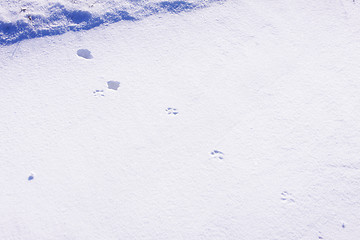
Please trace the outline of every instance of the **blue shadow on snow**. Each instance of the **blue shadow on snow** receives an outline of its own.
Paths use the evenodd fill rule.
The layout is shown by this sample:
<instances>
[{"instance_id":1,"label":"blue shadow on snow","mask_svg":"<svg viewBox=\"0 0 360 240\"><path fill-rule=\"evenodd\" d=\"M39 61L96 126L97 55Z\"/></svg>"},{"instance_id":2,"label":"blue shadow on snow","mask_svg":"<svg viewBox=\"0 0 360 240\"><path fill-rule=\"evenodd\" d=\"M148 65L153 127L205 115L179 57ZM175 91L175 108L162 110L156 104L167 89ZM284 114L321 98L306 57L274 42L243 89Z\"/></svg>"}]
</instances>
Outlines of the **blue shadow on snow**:
<instances>
[{"instance_id":1,"label":"blue shadow on snow","mask_svg":"<svg viewBox=\"0 0 360 240\"><path fill-rule=\"evenodd\" d=\"M69 31L75 31L88 30L104 24L114 23L121 21L135 21L139 19L130 15L127 11L115 10L111 12L107 12L102 15L97 16L87 11L79 10L67 10L64 5L56 4L49 8L50 16L46 18L41 15L30 15L24 16L24 19L11 23L0 21L0 45L8 45L16 43L25 39L29 39L47 36L59 35ZM148 13L144 16L148 16L166 12L178 14L185 11L189 11L200 7L200 6L184 1L164 1L156 4L144 5L143 11Z\"/></svg>"}]
</instances>

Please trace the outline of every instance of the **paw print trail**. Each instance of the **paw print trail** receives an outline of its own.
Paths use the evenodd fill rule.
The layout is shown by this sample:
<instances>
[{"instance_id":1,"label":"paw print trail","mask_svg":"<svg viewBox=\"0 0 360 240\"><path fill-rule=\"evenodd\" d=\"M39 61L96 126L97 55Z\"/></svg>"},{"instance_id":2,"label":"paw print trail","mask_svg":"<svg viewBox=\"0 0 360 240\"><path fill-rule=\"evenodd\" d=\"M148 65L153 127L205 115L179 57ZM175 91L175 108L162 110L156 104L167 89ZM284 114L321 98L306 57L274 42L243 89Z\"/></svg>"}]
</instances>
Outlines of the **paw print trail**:
<instances>
[{"instance_id":1,"label":"paw print trail","mask_svg":"<svg viewBox=\"0 0 360 240\"><path fill-rule=\"evenodd\" d=\"M175 115L179 114L179 113L176 108L170 108L170 107L166 109L167 114L170 115Z\"/></svg>"},{"instance_id":2,"label":"paw print trail","mask_svg":"<svg viewBox=\"0 0 360 240\"><path fill-rule=\"evenodd\" d=\"M224 159L224 153L218 150L215 150L210 153L210 154L213 159L222 160Z\"/></svg>"}]
</instances>

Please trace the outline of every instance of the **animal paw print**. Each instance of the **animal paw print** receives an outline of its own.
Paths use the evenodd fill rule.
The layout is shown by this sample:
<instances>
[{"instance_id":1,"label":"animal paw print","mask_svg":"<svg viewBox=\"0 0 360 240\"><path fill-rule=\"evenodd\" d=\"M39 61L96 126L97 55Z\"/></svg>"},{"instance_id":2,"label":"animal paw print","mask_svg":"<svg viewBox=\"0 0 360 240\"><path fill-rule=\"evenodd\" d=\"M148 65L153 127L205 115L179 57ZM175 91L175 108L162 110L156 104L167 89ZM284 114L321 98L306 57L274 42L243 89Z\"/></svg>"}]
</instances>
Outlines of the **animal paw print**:
<instances>
[{"instance_id":1,"label":"animal paw print","mask_svg":"<svg viewBox=\"0 0 360 240\"><path fill-rule=\"evenodd\" d=\"M223 160L224 158L224 153L218 150L215 150L211 152L211 154L212 158L220 160Z\"/></svg>"},{"instance_id":2,"label":"animal paw print","mask_svg":"<svg viewBox=\"0 0 360 240\"><path fill-rule=\"evenodd\" d=\"M167 108L166 111L168 115L177 115L179 113L176 108Z\"/></svg>"},{"instance_id":3,"label":"animal paw print","mask_svg":"<svg viewBox=\"0 0 360 240\"><path fill-rule=\"evenodd\" d=\"M291 193L290 193L286 191L285 191L281 193L281 199L283 202L290 203L294 203L295 201Z\"/></svg>"},{"instance_id":4,"label":"animal paw print","mask_svg":"<svg viewBox=\"0 0 360 240\"><path fill-rule=\"evenodd\" d=\"M104 90L95 90L94 92L93 90L93 95L97 97L103 97L104 95Z\"/></svg>"}]
</instances>

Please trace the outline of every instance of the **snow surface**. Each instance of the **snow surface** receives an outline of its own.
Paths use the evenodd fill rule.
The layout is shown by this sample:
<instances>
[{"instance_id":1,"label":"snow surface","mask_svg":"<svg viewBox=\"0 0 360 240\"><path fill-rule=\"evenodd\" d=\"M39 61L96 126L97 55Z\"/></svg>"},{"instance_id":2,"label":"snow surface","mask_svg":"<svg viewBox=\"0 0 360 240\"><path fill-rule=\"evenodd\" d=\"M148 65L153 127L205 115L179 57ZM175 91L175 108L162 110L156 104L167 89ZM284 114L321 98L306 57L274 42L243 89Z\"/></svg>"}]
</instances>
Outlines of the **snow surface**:
<instances>
[{"instance_id":1,"label":"snow surface","mask_svg":"<svg viewBox=\"0 0 360 240\"><path fill-rule=\"evenodd\" d=\"M148 239L161 240L175 239L268 240L355 240L360 238L360 126L359 4L350 0L329 1L229 0L191 11L170 12L152 15L137 21L123 21L90 29L21 41L0 48L0 177L0 239L9 240L69 239L90 240ZM2 9L16 9L26 1L8 1L1 2ZM107 1L96 11L104 13L119 1ZM29 9L40 9L46 1L27 1ZM85 0L76 5L61 0L60 5L86 7ZM119 82L117 90L109 88L109 82ZM10 22L19 21L5 16Z\"/></svg>"},{"instance_id":2,"label":"snow surface","mask_svg":"<svg viewBox=\"0 0 360 240\"><path fill-rule=\"evenodd\" d=\"M19 1L6 1L0 2L0 45L8 45L26 39L45 36L62 34L68 31L74 31L87 30L103 24L107 24L122 21L136 21L155 14L170 12L171 13L179 13L205 7L210 3L222 0L188 0L184 1L136 0L95 0L91 1L77 0L63 0L63 2L45 1L21 0Z\"/></svg>"}]
</instances>

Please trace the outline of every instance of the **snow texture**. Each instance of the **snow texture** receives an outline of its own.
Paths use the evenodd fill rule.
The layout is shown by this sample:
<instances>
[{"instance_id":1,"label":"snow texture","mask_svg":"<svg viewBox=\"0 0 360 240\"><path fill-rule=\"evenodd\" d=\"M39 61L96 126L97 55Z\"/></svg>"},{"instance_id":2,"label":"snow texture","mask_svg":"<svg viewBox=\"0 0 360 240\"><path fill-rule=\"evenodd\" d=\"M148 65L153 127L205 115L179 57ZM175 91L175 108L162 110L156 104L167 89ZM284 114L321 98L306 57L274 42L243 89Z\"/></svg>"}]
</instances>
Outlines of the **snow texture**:
<instances>
[{"instance_id":1,"label":"snow texture","mask_svg":"<svg viewBox=\"0 0 360 240\"><path fill-rule=\"evenodd\" d=\"M216 0L178 1L153 1L125 0L111 1L103 0L91 1L67 0L62 3L58 2L21 0L19 1L2 1L0 4L0 45L12 44L25 39L62 34L68 31L74 31L87 30L104 24L108 24L123 21L136 21L155 14L164 13L179 13L203 7Z\"/></svg>"},{"instance_id":2,"label":"snow texture","mask_svg":"<svg viewBox=\"0 0 360 240\"><path fill-rule=\"evenodd\" d=\"M1 30L0 65L0 240L269 240L356 240L360 239L360 15L360 4L351 0L248 0L230 0L222 2L198 1L169 2L155 1L58 1L54 3L43 0L34 1L0 0L2 24L10 26Z\"/></svg>"}]
</instances>

